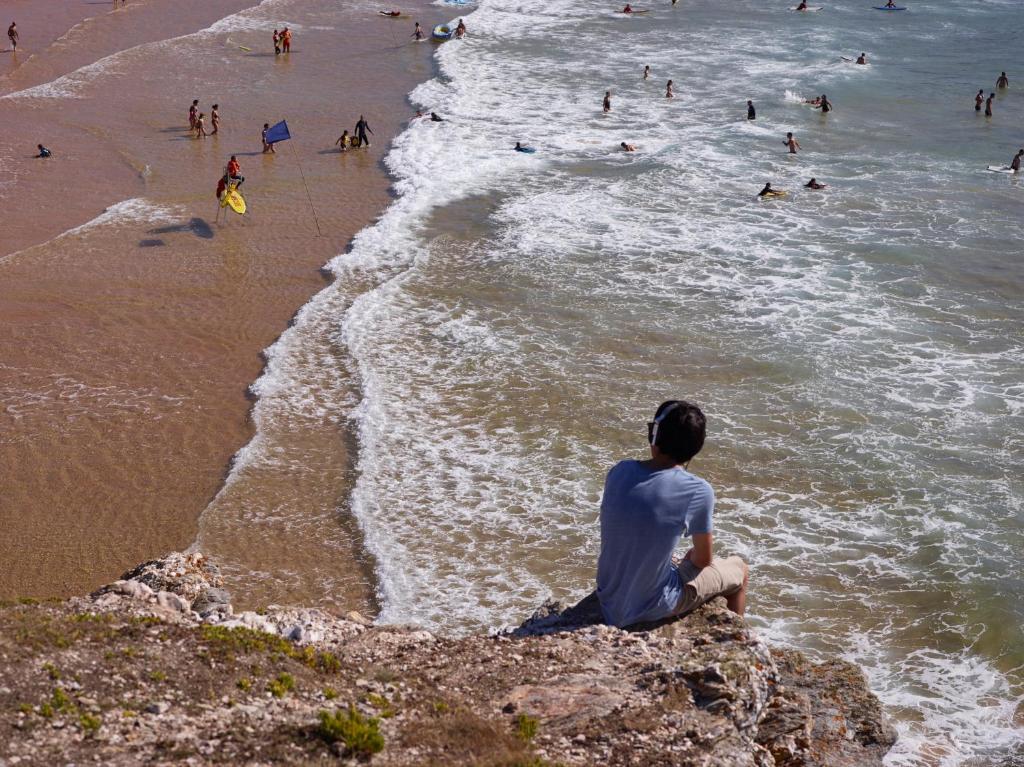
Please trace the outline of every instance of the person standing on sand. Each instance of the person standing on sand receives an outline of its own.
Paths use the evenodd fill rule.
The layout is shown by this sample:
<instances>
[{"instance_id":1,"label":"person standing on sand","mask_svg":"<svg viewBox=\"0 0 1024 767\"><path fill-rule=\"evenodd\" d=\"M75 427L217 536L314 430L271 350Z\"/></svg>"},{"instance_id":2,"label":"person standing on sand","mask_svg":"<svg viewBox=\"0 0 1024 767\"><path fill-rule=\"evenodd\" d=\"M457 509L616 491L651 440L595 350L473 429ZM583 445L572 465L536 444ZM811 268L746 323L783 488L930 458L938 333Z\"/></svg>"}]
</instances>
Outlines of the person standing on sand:
<instances>
[{"instance_id":1,"label":"person standing on sand","mask_svg":"<svg viewBox=\"0 0 1024 767\"><path fill-rule=\"evenodd\" d=\"M198 99L194 99L192 103L189 110L189 118L190 130L194 132L195 128L196 121L198 114Z\"/></svg>"},{"instance_id":2,"label":"person standing on sand","mask_svg":"<svg viewBox=\"0 0 1024 767\"><path fill-rule=\"evenodd\" d=\"M1009 85L1009 80L1007 76L1005 71L1003 71L997 80L996 87L1000 89L1006 89Z\"/></svg>"},{"instance_id":3,"label":"person standing on sand","mask_svg":"<svg viewBox=\"0 0 1024 767\"><path fill-rule=\"evenodd\" d=\"M275 55L279 55L281 52L280 41L280 35L277 29L274 29L273 34L273 43Z\"/></svg>"},{"instance_id":4,"label":"person standing on sand","mask_svg":"<svg viewBox=\"0 0 1024 767\"><path fill-rule=\"evenodd\" d=\"M416 22L414 31L411 37L417 41L420 41L424 39L424 33L419 22Z\"/></svg>"},{"instance_id":5,"label":"person standing on sand","mask_svg":"<svg viewBox=\"0 0 1024 767\"><path fill-rule=\"evenodd\" d=\"M665 97L670 99L675 97L673 87L673 80L670 79L667 84Z\"/></svg>"},{"instance_id":6,"label":"person standing on sand","mask_svg":"<svg viewBox=\"0 0 1024 767\"><path fill-rule=\"evenodd\" d=\"M285 53L290 53L290 49L292 36L290 29L286 25L281 34L282 51Z\"/></svg>"},{"instance_id":7,"label":"person standing on sand","mask_svg":"<svg viewBox=\"0 0 1024 767\"><path fill-rule=\"evenodd\" d=\"M355 126L355 134L360 146L366 145L365 146L369 147L370 143L367 136L367 132L372 134L373 132L362 114L360 117Z\"/></svg>"},{"instance_id":8,"label":"person standing on sand","mask_svg":"<svg viewBox=\"0 0 1024 767\"><path fill-rule=\"evenodd\" d=\"M747 100L747 120L756 120L756 111L752 100Z\"/></svg>"},{"instance_id":9,"label":"person standing on sand","mask_svg":"<svg viewBox=\"0 0 1024 767\"><path fill-rule=\"evenodd\" d=\"M211 119L212 131L210 135L217 135L219 131L220 119L219 110L218 112L219 104L213 104L211 111Z\"/></svg>"},{"instance_id":10,"label":"person standing on sand","mask_svg":"<svg viewBox=\"0 0 1024 767\"><path fill-rule=\"evenodd\" d=\"M705 442L706 420L699 407L681 400L669 400L659 405L653 421L648 424L649 460L621 460L607 473L600 510L601 545L597 568L597 595L605 622L620 627L656 621L688 613L715 597L725 596L729 609L740 616L744 614L749 569L741 557L716 558L713 553L713 524L714 492L709 483L686 469ZM674 555L681 537L691 537L693 546L681 557Z\"/></svg>"},{"instance_id":11,"label":"person standing on sand","mask_svg":"<svg viewBox=\"0 0 1024 767\"><path fill-rule=\"evenodd\" d=\"M792 132L788 132L786 138L785 143L788 148L790 154L796 154L801 148L799 142L795 138Z\"/></svg>"},{"instance_id":12,"label":"person standing on sand","mask_svg":"<svg viewBox=\"0 0 1024 767\"><path fill-rule=\"evenodd\" d=\"M205 138L208 134L205 128L205 113L200 113L196 119L195 128L196 138Z\"/></svg>"},{"instance_id":13,"label":"person standing on sand","mask_svg":"<svg viewBox=\"0 0 1024 767\"><path fill-rule=\"evenodd\" d=\"M272 143L268 143L267 138L267 134L270 128L269 123L265 123L261 132L262 150L263 153L277 153Z\"/></svg>"},{"instance_id":14,"label":"person standing on sand","mask_svg":"<svg viewBox=\"0 0 1024 767\"><path fill-rule=\"evenodd\" d=\"M7 34L11 42L12 47L12 51L16 52L19 35L16 24L13 20L8 29Z\"/></svg>"},{"instance_id":15,"label":"person standing on sand","mask_svg":"<svg viewBox=\"0 0 1024 767\"><path fill-rule=\"evenodd\" d=\"M992 103L996 94L992 92L985 102L985 117L992 117L993 114L992 109Z\"/></svg>"},{"instance_id":16,"label":"person standing on sand","mask_svg":"<svg viewBox=\"0 0 1024 767\"><path fill-rule=\"evenodd\" d=\"M983 88L979 90L975 97L975 111L980 112L985 99L984 92Z\"/></svg>"},{"instance_id":17,"label":"person standing on sand","mask_svg":"<svg viewBox=\"0 0 1024 767\"><path fill-rule=\"evenodd\" d=\"M612 110L610 91L606 91L603 101L603 113L608 113Z\"/></svg>"}]
</instances>

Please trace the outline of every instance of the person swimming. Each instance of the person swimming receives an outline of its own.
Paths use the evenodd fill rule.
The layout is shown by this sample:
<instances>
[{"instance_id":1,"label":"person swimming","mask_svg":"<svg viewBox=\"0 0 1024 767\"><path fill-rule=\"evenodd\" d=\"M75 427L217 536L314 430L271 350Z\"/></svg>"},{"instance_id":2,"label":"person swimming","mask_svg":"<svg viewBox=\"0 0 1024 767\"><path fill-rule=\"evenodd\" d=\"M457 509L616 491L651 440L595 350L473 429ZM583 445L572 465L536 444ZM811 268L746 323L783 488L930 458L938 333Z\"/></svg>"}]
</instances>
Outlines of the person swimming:
<instances>
[{"instance_id":1,"label":"person swimming","mask_svg":"<svg viewBox=\"0 0 1024 767\"><path fill-rule=\"evenodd\" d=\"M1024 149L1020 149L1010 162L1009 168L1016 173L1020 171L1022 159L1024 156Z\"/></svg>"},{"instance_id":2,"label":"person swimming","mask_svg":"<svg viewBox=\"0 0 1024 767\"><path fill-rule=\"evenodd\" d=\"M531 154L535 152L534 148L521 145L521 142L517 141L515 144L514 151L518 152L523 153Z\"/></svg>"},{"instance_id":3,"label":"person swimming","mask_svg":"<svg viewBox=\"0 0 1024 767\"><path fill-rule=\"evenodd\" d=\"M620 144L621 149L627 152L636 152L636 146L623 141Z\"/></svg>"},{"instance_id":4,"label":"person swimming","mask_svg":"<svg viewBox=\"0 0 1024 767\"><path fill-rule=\"evenodd\" d=\"M867 63L866 54L862 52L858 58L857 58L855 63L859 65L866 65Z\"/></svg>"},{"instance_id":5,"label":"person swimming","mask_svg":"<svg viewBox=\"0 0 1024 767\"><path fill-rule=\"evenodd\" d=\"M756 111L752 100L747 100L747 120L756 120Z\"/></svg>"},{"instance_id":6,"label":"person swimming","mask_svg":"<svg viewBox=\"0 0 1024 767\"><path fill-rule=\"evenodd\" d=\"M812 177L806 185L805 183L805 187L817 190L824 189L827 185L817 182L816 178Z\"/></svg>"}]
</instances>

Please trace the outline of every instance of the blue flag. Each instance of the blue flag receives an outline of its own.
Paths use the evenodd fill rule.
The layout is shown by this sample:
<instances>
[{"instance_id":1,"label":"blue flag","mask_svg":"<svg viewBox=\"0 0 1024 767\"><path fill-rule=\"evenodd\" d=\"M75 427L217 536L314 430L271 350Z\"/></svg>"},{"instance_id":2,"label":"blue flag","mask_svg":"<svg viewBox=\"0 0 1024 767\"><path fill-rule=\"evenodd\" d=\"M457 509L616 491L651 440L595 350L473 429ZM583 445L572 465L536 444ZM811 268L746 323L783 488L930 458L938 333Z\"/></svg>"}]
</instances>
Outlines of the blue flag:
<instances>
[{"instance_id":1,"label":"blue flag","mask_svg":"<svg viewBox=\"0 0 1024 767\"><path fill-rule=\"evenodd\" d=\"M287 140L291 138L286 121L283 120L269 128L266 135L266 140L268 144L272 144L281 141Z\"/></svg>"}]
</instances>

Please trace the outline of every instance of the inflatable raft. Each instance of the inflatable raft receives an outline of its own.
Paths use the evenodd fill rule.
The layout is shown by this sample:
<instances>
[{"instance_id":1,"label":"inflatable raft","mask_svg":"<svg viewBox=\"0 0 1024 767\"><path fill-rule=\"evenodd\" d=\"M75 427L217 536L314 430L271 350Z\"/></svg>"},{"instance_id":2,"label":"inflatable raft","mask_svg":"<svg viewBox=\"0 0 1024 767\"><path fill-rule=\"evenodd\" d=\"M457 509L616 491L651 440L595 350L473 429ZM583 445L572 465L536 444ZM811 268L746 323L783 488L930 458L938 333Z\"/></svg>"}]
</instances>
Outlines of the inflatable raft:
<instances>
[{"instance_id":1,"label":"inflatable raft","mask_svg":"<svg viewBox=\"0 0 1024 767\"><path fill-rule=\"evenodd\" d=\"M432 35L433 39L439 41L446 41L452 38L455 32L455 26L448 24L438 24L433 28Z\"/></svg>"}]
</instances>

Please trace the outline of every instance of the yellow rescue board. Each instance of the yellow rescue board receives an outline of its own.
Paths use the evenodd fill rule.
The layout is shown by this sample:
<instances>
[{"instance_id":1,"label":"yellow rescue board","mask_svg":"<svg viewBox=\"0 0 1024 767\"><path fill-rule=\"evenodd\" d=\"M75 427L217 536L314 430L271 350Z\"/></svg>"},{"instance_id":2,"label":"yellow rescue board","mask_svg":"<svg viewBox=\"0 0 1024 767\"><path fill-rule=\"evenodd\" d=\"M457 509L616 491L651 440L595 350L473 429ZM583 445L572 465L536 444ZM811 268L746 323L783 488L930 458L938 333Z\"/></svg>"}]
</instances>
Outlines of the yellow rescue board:
<instances>
[{"instance_id":1,"label":"yellow rescue board","mask_svg":"<svg viewBox=\"0 0 1024 767\"><path fill-rule=\"evenodd\" d=\"M224 194L221 203L221 207L229 207L238 214L244 214L246 211L246 201L233 185Z\"/></svg>"}]
</instances>

